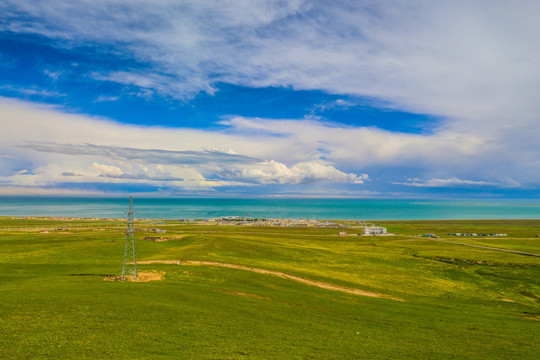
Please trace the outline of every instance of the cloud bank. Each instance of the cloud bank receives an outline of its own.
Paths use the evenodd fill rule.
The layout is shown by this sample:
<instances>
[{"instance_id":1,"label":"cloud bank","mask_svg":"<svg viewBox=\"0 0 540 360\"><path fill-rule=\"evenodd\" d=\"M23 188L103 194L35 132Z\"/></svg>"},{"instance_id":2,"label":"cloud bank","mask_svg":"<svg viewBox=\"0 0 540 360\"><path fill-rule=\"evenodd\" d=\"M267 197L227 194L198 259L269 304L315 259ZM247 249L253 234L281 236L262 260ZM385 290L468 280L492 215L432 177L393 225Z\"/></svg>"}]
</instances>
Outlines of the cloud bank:
<instances>
[{"instance_id":1,"label":"cloud bank","mask_svg":"<svg viewBox=\"0 0 540 360\"><path fill-rule=\"evenodd\" d=\"M402 167L413 168L430 180L411 179L400 184L411 187L444 187L478 185L496 187L518 187L539 185L529 181L527 173L510 173L518 164L501 164L501 159L508 155L506 149L476 135L451 136L439 134L426 135L395 133L374 128L343 126L312 120L289 120L234 118L221 122L226 130L210 130L126 125L103 119L66 113L57 108L0 98L0 121L4 130L0 135L1 184L5 186L50 187L71 184L85 190L85 184L134 184L149 186L155 190L178 191L210 190L220 188L247 188L279 184L287 186L327 183L327 192L342 188L354 194L365 192L364 186L376 180L366 175L382 166L395 175ZM529 171L539 172L538 168Z\"/></svg>"},{"instance_id":2,"label":"cloud bank","mask_svg":"<svg viewBox=\"0 0 540 360\"><path fill-rule=\"evenodd\" d=\"M252 1L159 1L111 1L97 0L32 2L7 0L0 5L2 16L1 31L21 34L36 34L50 38L67 48L101 44L96 50L118 57L131 57L140 63L138 68L109 71L98 70L90 74L96 79L121 83L176 98L189 98L201 91L213 93L216 81L260 87L271 86L291 86L297 89L320 89L335 93L377 97L401 109L458 118L478 118L514 114L517 109L522 116L537 114L539 107L534 95L540 79L537 69L539 50L535 40L540 28L536 18L540 5L535 1L510 2L506 1L416 1L400 2L378 1Z\"/></svg>"},{"instance_id":3,"label":"cloud bank","mask_svg":"<svg viewBox=\"0 0 540 360\"><path fill-rule=\"evenodd\" d=\"M56 0L41 2L6 0L0 4L0 32L10 35L39 37L70 53L97 53L111 61L107 66L98 64L85 77L91 81L118 85L147 102L156 97L187 103L200 93L215 94L219 83L261 88L279 87L366 98L383 107L436 116L443 120L417 135L368 127L336 125L329 119L273 119L233 116L221 121L221 131L129 125L89 116L69 114L65 109L1 99L0 182L5 186L54 186L66 183L138 183L161 189L204 189L325 183L337 187L366 186L382 180L408 188L451 187L467 186L539 189L540 149L538 145L540 112L539 36L539 1L411 1L403 2L381 1L198 1ZM45 97L64 97L62 93L34 88L11 87L14 93L40 93ZM60 69L48 69L45 75L56 81L66 75ZM355 105L342 100L323 106L344 108ZM96 102L115 102L117 97L96 95ZM127 60L131 64L120 69L110 66L111 62Z\"/></svg>"},{"instance_id":4,"label":"cloud bank","mask_svg":"<svg viewBox=\"0 0 540 360\"><path fill-rule=\"evenodd\" d=\"M305 184L323 182L361 184L368 176L342 172L326 161L318 158L314 154L306 156L300 153L296 158L291 159L283 154L299 146L286 139L280 141L282 148L276 148L272 136L262 133L254 137L238 128L228 134L215 131L134 126L121 124L105 120L64 113L55 108L0 98L0 104L3 110L0 118L5 130L0 136L0 150L6 160L2 164L3 174L0 178L0 184L6 187L25 186L29 188L71 184L80 184L81 189L88 183L140 184L170 191L212 189L218 187L248 187L267 184ZM205 149L209 141L217 148ZM281 156L283 162L273 160ZM156 144L161 145L160 149L155 148Z\"/></svg>"}]
</instances>

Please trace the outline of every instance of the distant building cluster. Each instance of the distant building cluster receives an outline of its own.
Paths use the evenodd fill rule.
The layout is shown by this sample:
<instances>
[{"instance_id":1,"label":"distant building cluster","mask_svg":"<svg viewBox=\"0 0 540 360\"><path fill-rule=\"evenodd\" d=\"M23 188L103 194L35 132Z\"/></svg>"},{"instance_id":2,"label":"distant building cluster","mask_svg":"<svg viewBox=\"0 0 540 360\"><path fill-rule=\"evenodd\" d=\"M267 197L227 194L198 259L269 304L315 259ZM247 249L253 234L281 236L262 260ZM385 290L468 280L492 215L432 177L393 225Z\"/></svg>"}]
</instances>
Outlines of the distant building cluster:
<instances>
[{"instance_id":1,"label":"distant building cluster","mask_svg":"<svg viewBox=\"0 0 540 360\"><path fill-rule=\"evenodd\" d=\"M302 219L261 218L240 216L221 216L223 217L204 219L178 219L177 221L181 223L186 223L210 225L235 226L266 226L279 227L302 228L322 228L349 229L352 225L335 222L310 219ZM342 229L338 233L339 236L365 236L388 235L386 227L376 226L373 224L368 224L361 222L362 229L360 233L348 233ZM151 229L137 229L137 231L150 231L158 233L166 232L164 230L153 228ZM154 237L148 237L148 240L154 240Z\"/></svg>"},{"instance_id":2,"label":"distant building cluster","mask_svg":"<svg viewBox=\"0 0 540 360\"><path fill-rule=\"evenodd\" d=\"M489 236L499 237L503 237L507 236L507 234L497 233L478 233L480 234L474 233L452 233L447 235L456 236L473 236L471 237L480 236L486 237Z\"/></svg>"},{"instance_id":3,"label":"distant building cluster","mask_svg":"<svg viewBox=\"0 0 540 360\"><path fill-rule=\"evenodd\" d=\"M348 227L348 225L338 224L340 223L326 222L317 220L301 219L276 219L256 218L252 218L237 216L229 216L211 219L210 220L220 225L254 226L274 226L283 227L312 228L337 228Z\"/></svg>"}]
</instances>

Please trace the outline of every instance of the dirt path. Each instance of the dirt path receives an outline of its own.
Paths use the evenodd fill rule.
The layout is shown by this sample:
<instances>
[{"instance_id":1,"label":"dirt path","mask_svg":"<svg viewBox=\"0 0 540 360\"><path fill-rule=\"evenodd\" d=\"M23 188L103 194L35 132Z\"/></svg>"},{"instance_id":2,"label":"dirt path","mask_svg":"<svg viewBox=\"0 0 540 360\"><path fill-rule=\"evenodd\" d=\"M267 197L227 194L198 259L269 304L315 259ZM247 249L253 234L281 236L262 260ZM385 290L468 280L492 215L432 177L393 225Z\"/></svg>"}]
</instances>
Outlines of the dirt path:
<instances>
[{"instance_id":1,"label":"dirt path","mask_svg":"<svg viewBox=\"0 0 540 360\"><path fill-rule=\"evenodd\" d=\"M514 250L500 248L481 245L472 244L457 242L447 240L437 239L430 239L433 241L443 242L448 243L478 248L507 252L522 255L529 256L540 257L540 254L531 253L518 251Z\"/></svg>"},{"instance_id":2,"label":"dirt path","mask_svg":"<svg viewBox=\"0 0 540 360\"><path fill-rule=\"evenodd\" d=\"M138 264L171 264L193 266L213 266L238 269L263 274L281 277L308 285L334 291L363 296L382 298L384 298L401 301L401 299L395 298L388 295L352 288L345 287L313 280L309 280L298 276L287 274L282 272L258 268L235 264L216 262L187 260L183 261L177 260L149 260L147 261L138 261Z\"/></svg>"}]
</instances>

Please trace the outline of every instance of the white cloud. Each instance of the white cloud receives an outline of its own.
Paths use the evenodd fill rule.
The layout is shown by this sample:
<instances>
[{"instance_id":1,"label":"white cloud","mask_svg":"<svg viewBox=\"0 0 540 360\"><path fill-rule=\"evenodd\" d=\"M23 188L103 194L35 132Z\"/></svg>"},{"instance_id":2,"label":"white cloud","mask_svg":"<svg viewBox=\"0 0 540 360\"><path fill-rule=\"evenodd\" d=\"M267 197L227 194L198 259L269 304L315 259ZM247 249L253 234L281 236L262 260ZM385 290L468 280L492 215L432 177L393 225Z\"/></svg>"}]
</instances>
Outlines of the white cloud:
<instances>
[{"instance_id":1,"label":"white cloud","mask_svg":"<svg viewBox=\"0 0 540 360\"><path fill-rule=\"evenodd\" d=\"M341 99L336 99L338 100L328 102L324 102L320 104L315 105L311 110L308 115L308 116L317 118L317 113L326 112L324 111L335 109L348 109L348 108L356 106L356 104L350 101L348 101Z\"/></svg>"},{"instance_id":2,"label":"white cloud","mask_svg":"<svg viewBox=\"0 0 540 360\"><path fill-rule=\"evenodd\" d=\"M105 193L101 191L91 191L78 189L72 190L68 189L50 188L35 187L21 186L0 186L0 195L22 195L26 196L31 195L49 195L47 196L56 195L56 196L63 195L104 195Z\"/></svg>"},{"instance_id":3,"label":"white cloud","mask_svg":"<svg viewBox=\"0 0 540 360\"><path fill-rule=\"evenodd\" d=\"M119 168L117 166L100 164L93 162L92 165L92 169L97 172L98 177L99 176L114 177L119 177L125 173Z\"/></svg>"},{"instance_id":4,"label":"white cloud","mask_svg":"<svg viewBox=\"0 0 540 360\"><path fill-rule=\"evenodd\" d=\"M53 70L51 70L46 69L42 72L46 75L55 82L57 80L65 74L65 72L61 70L51 71Z\"/></svg>"},{"instance_id":5,"label":"white cloud","mask_svg":"<svg viewBox=\"0 0 540 360\"><path fill-rule=\"evenodd\" d=\"M294 133L277 141L266 130L253 137L248 129L234 126L228 134L215 131L123 125L109 121L60 112L54 107L0 98L0 123L5 131L0 134L0 146L3 152L15 162L30 165L23 170L0 165L0 170L9 174L0 177L0 182L6 186L47 187L69 183L83 185L87 183L145 184L168 189L193 189L219 187L232 187L271 184L309 184L322 181L361 184L368 176L340 171L331 162L319 160L315 149L308 153L299 152L294 156L285 156L293 149L298 149ZM274 157L282 157L284 162L275 161ZM214 145L211 150L206 149L208 144Z\"/></svg>"},{"instance_id":6,"label":"white cloud","mask_svg":"<svg viewBox=\"0 0 540 360\"><path fill-rule=\"evenodd\" d=\"M363 166L384 165L397 166L401 164L409 164L414 162L426 166L438 166L442 160L453 170L467 166L468 157L475 165L478 158L494 151L497 147L486 139L473 134L459 134L459 136L427 135L396 133L369 127L340 126L333 124L315 121L253 119L236 117L221 123L231 127L231 133L248 134L252 136L274 136L273 141L278 148L278 143L283 150L278 152L275 160L296 159L296 155L318 158L322 156L337 164L349 166Z\"/></svg>"},{"instance_id":7,"label":"white cloud","mask_svg":"<svg viewBox=\"0 0 540 360\"><path fill-rule=\"evenodd\" d=\"M45 89L42 89L34 87L16 87L9 85L0 86L0 90L7 90L7 91L19 94L26 96L37 96L43 98L62 97L66 95L55 91L49 91Z\"/></svg>"},{"instance_id":8,"label":"white cloud","mask_svg":"<svg viewBox=\"0 0 540 360\"><path fill-rule=\"evenodd\" d=\"M0 150L4 159L0 166L1 173L10 174L9 183L24 182L29 185L49 185L62 182L135 182L181 187L189 182L191 187L218 179L220 186L226 186L226 181L248 184L303 184L320 181L358 183L365 180L362 174L382 167L387 174L404 167L416 169L416 176L426 179L474 179L478 185L532 187L540 185L536 179L540 178L540 166L529 166L540 160L535 144L524 144L521 148L529 146L530 162L513 161L519 154L501 139L486 135L445 132L425 135L396 133L370 128L343 126L309 120L276 120L243 118L237 117L224 121L227 131L161 128L125 125L101 119L64 113L53 107L0 98L0 121L3 131L0 135ZM30 174L15 176L16 171L29 170ZM464 185L455 181L448 181L447 185ZM83 175L78 177L61 175L65 173ZM436 182L419 183L428 186Z\"/></svg>"},{"instance_id":9,"label":"white cloud","mask_svg":"<svg viewBox=\"0 0 540 360\"><path fill-rule=\"evenodd\" d=\"M539 122L540 116L540 82L538 42L540 1L505 2L480 0L383 2L379 1L344 2L268 1L156 1L54 0L43 2L6 0L0 3L0 30L24 34L37 34L48 37L66 48L99 44L99 51L108 51L106 56L134 59L134 68L120 71L107 68L97 69L90 76L101 81L111 81L126 85L134 94L148 98L156 95L185 100L204 90L211 94L217 81L249 86L280 86L358 96L367 96L397 109L440 116L444 120L429 134L403 134L368 128L338 126L315 121L279 120L234 118L223 123L228 126L226 133L199 130L144 128L55 113L42 107L12 106L3 101L3 123L13 114L22 125L12 123L2 138L6 141L48 141L59 144L113 146L117 149L136 148L149 151L159 143L163 158L175 158L169 151L205 151L209 144L225 154L229 151L264 162L273 160L286 166L286 170L265 166L258 168L248 161L252 174L246 177L278 182L282 179L308 179L311 168L294 168L306 163L325 163L346 175L361 173L370 168L414 168L419 177L460 185L452 178L495 184L536 187L540 176ZM61 156L29 149L11 147L9 156L20 156L37 167ZM198 174L205 179L215 174L202 164L200 154L194 157ZM126 173L132 173L117 164L109 164L94 152L87 160L118 167ZM323 106L349 106L339 100Z\"/></svg>"},{"instance_id":10,"label":"white cloud","mask_svg":"<svg viewBox=\"0 0 540 360\"><path fill-rule=\"evenodd\" d=\"M137 90L131 93L143 98L149 99L155 94L162 96L180 99L192 98L198 91L204 91L210 94L214 93L215 89L209 84L195 79L185 79L180 75L170 74L166 75L162 74L148 73L132 70L134 71L117 71L104 74L95 72L91 74L92 78L98 80L114 82L130 86ZM193 84L188 84L190 80Z\"/></svg>"},{"instance_id":11,"label":"white cloud","mask_svg":"<svg viewBox=\"0 0 540 360\"><path fill-rule=\"evenodd\" d=\"M44 2L5 0L0 7L0 12L10 19L1 23L0 29L17 33L41 34L64 42L64 46L101 44L110 45L115 49L111 56L131 57L149 66L139 69L95 73L94 77L140 87L142 95L154 92L178 98L188 98L200 91L213 92L213 83L221 81L250 86L291 86L298 89L320 89L336 93L377 97L403 109L455 118L489 121L510 116L528 117L538 114L539 106L534 95L539 91L540 75L537 70L540 50L536 44L540 26L536 16L540 11L538 1L507 2L478 0L385 2L373 1L350 2L264 1L160 1L81 1L55 0Z\"/></svg>"},{"instance_id":12,"label":"white cloud","mask_svg":"<svg viewBox=\"0 0 540 360\"><path fill-rule=\"evenodd\" d=\"M219 168L217 172L220 176L230 179L235 179L265 184L300 184L311 183L320 181L337 182L346 182L360 184L369 177L365 174L359 175L352 173L347 174L330 165L319 162L304 162L293 165L289 168L285 164L272 160L261 163L223 168Z\"/></svg>"},{"instance_id":13,"label":"white cloud","mask_svg":"<svg viewBox=\"0 0 540 360\"><path fill-rule=\"evenodd\" d=\"M118 96L108 96L100 95L96 98L95 102L114 102L120 99L120 97Z\"/></svg>"},{"instance_id":14,"label":"white cloud","mask_svg":"<svg viewBox=\"0 0 540 360\"><path fill-rule=\"evenodd\" d=\"M417 178L409 179L409 182L399 183L398 184L409 186L420 187L478 187L487 186L491 187L496 186L500 186L500 184L485 181L465 180L454 177L446 179L436 179L422 180Z\"/></svg>"},{"instance_id":15,"label":"white cloud","mask_svg":"<svg viewBox=\"0 0 540 360\"><path fill-rule=\"evenodd\" d=\"M4 185L49 186L65 183L123 183L146 184L163 188L188 189L279 184L287 185L324 183L333 184L361 184L373 170L392 179L392 174L399 174L404 167L415 169L415 176L430 180L412 180L401 184L419 187L460 187L467 186L532 188L539 185L540 166L529 166L540 161L539 151L530 145L530 156L538 155L530 164L511 161L518 151L490 136L450 133L425 135L394 133L373 128L344 126L309 120L277 120L244 118L236 117L223 122L226 131L136 126L121 124L101 119L64 113L53 107L0 98L0 121L3 131L0 135L0 150L4 156L0 166L0 180ZM22 170L29 172L16 174ZM333 191L329 188L320 191Z\"/></svg>"}]
</instances>

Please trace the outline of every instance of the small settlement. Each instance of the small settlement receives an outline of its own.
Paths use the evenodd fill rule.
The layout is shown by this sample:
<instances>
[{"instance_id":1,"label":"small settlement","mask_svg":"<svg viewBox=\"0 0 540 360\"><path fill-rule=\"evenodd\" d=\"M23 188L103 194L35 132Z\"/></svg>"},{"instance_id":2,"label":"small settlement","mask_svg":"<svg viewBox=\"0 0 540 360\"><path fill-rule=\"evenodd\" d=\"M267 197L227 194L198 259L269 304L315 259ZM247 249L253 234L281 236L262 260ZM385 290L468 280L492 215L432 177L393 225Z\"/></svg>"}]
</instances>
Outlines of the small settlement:
<instances>
[{"instance_id":1,"label":"small settlement","mask_svg":"<svg viewBox=\"0 0 540 360\"><path fill-rule=\"evenodd\" d=\"M475 236L487 237L491 236L498 237L503 237L507 236L507 234L497 233L452 233L447 235L454 236L468 236L477 237Z\"/></svg>"},{"instance_id":2,"label":"small settlement","mask_svg":"<svg viewBox=\"0 0 540 360\"><path fill-rule=\"evenodd\" d=\"M305 228L309 227L320 228L337 228L348 227L348 225L325 221L305 219L294 219L252 218L237 216L228 216L208 220L209 222L213 222L219 225L255 226L267 226L290 227Z\"/></svg>"},{"instance_id":3,"label":"small settlement","mask_svg":"<svg viewBox=\"0 0 540 360\"><path fill-rule=\"evenodd\" d=\"M201 223L209 225L211 224L227 226L269 226L282 227L305 228L350 228L350 225L335 222L310 219L289 219L267 218L254 218L239 216L226 216L217 218L194 220L179 220L182 222L192 222ZM381 235L389 235L385 227L377 226L370 224L370 225L363 223L362 225L362 232L353 234L340 230L338 233L339 236L355 236L366 235L370 236Z\"/></svg>"}]
</instances>

